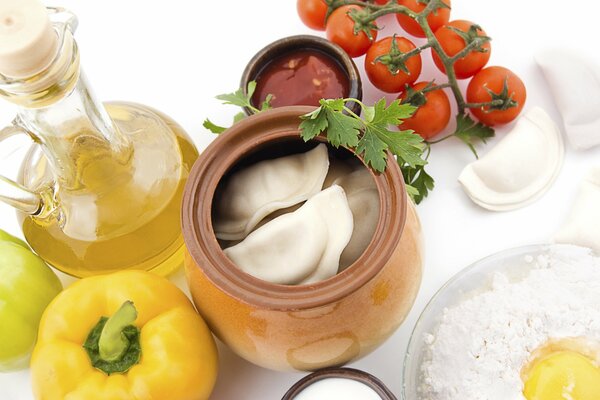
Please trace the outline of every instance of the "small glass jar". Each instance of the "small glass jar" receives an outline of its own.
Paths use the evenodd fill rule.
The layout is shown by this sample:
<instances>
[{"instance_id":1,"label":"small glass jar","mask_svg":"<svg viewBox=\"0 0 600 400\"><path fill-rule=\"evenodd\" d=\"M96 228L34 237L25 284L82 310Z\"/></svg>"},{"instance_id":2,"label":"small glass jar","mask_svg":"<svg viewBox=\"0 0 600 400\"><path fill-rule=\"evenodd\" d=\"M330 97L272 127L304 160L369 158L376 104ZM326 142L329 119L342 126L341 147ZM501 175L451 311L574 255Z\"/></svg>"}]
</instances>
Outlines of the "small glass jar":
<instances>
[{"instance_id":1,"label":"small glass jar","mask_svg":"<svg viewBox=\"0 0 600 400\"><path fill-rule=\"evenodd\" d=\"M414 207L406 193L402 175L396 163L391 162L384 173L373 175L380 198L380 216L373 238L366 250L351 266L329 279L313 284L293 286L269 283L242 272L222 251L212 227L212 206L218 184L227 173L241 163L256 159L258 153L297 152L308 146L299 136L299 116L311 111L312 107L292 106L278 108L257 114L239 122L218 137L203 153L192 169L184 194L182 213L182 224L187 251L185 264L188 283L196 306L215 334L235 352L252 363L275 370L312 370L341 365L368 354L393 334L411 309L420 285L423 261L420 223Z\"/></svg>"}]
</instances>

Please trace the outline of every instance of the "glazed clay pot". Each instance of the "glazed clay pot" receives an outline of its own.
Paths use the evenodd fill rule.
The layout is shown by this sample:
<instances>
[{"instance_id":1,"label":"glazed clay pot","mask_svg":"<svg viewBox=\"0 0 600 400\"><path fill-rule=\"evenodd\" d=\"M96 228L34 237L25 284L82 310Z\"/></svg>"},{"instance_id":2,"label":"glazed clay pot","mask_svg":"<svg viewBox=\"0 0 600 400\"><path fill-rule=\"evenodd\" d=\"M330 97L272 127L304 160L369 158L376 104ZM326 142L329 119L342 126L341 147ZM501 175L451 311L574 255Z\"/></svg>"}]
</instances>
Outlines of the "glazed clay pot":
<instances>
[{"instance_id":1,"label":"glazed clay pot","mask_svg":"<svg viewBox=\"0 0 600 400\"><path fill-rule=\"evenodd\" d=\"M299 136L299 116L311 111L312 107L294 106L274 109L246 118L219 136L203 153L192 169L184 194L182 213L182 224L187 252L185 260L186 275L195 305L214 333L237 354L255 364L275 370L314 370L331 366L339 366L369 353L394 333L411 309L421 281L422 261L421 227L414 207L407 197L401 173L395 162L390 162L385 173L374 175L380 198L380 218L372 241L361 257L347 269L331 278L314 284L294 286L273 284L253 277L241 271L224 255L212 229L211 208L219 182L228 173L255 161L306 150L315 143L304 143Z\"/></svg>"}]
</instances>

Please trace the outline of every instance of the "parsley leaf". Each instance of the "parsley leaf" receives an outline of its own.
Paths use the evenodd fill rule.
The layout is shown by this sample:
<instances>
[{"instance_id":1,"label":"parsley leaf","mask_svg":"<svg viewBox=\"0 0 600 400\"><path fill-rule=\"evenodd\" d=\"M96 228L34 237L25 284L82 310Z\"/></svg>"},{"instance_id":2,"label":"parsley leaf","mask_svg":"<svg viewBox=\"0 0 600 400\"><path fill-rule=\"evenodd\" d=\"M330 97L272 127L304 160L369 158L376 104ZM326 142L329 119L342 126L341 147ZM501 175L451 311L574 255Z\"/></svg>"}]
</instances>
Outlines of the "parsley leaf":
<instances>
[{"instance_id":1,"label":"parsley leaf","mask_svg":"<svg viewBox=\"0 0 600 400\"><path fill-rule=\"evenodd\" d=\"M247 93L246 95L241 87L233 93L223 94L216 96L216 98L223 101L223 104L228 104L237 106L242 107L253 107L251 103L251 98L255 91L256 87L256 81L252 81L248 83L247 89Z\"/></svg>"},{"instance_id":2,"label":"parsley leaf","mask_svg":"<svg viewBox=\"0 0 600 400\"><path fill-rule=\"evenodd\" d=\"M328 124L327 129L327 139L336 148L340 146L353 147L357 146L358 142L359 129L362 127L361 121L354 118L341 112L326 108L325 111Z\"/></svg>"},{"instance_id":3,"label":"parsley leaf","mask_svg":"<svg viewBox=\"0 0 600 400\"><path fill-rule=\"evenodd\" d=\"M383 141L375 134L374 134L367 128L364 134L359 141L356 149L356 153L364 155L364 161L378 172L382 172L385 170L387 163L387 158L386 149L388 148L387 144Z\"/></svg>"},{"instance_id":4,"label":"parsley leaf","mask_svg":"<svg viewBox=\"0 0 600 400\"><path fill-rule=\"evenodd\" d=\"M215 124L207 118L203 123L203 127L204 127L209 130L213 133L215 134L219 134L223 132L228 128L221 126Z\"/></svg>"},{"instance_id":5,"label":"parsley leaf","mask_svg":"<svg viewBox=\"0 0 600 400\"><path fill-rule=\"evenodd\" d=\"M486 143L488 139L493 137L495 133L493 129L481 123L475 121L466 114L458 114L456 120L456 130L453 134L467 145L478 159L478 155L474 146L480 142Z\"/></svg>"},{"instance_id":6,"label":"parsley leaf","mask_svg":"<svg viewBox=\"0 0 600 400\"><path fill-rule=\"evenodd\" d=\"M345 107L345 103L343 99L329 99L320 101L321 106L314 111L301 117L302 121L300 125L301 135L305 142L326 131L328 141L335 147L343 146L350 147L357 147L359 140L360 128L363 126L361 120L349 115L343 113Z\"/></svg>"},{"instance_id":7,"label":"parsley leaf","mask_svg":"<svg viewBox=\"0 0 600 400\"><path fill-rule=\"evenodd\" d=\"M416 204L420 204L428 195L430 191L434 190L435 184L434 180L425 170L425 165L419 165L413 168L399 162L407 187L407 192Z\"/></svg>"},{"instance_id":8,"label":"parsley leaf","mask_svg":"<svg viewBox=\"0 0 600 400\"><path fill-rule=\"evenodd\" d=\"M271 94L268 94L260 106L260 109L256 108L252 103L252 97L256 88L256 81L250 81L246 89L246 95L241 87L239 89L232 93L218 95L216 98L223 101L223 104L229 105L233 105L249 109L255 113L257 113L272 108L270 103L273 97ZM219 134L225 131L227 127L220 126L215 124L207 118L203 123L203 126L215 134ZM245 112L238 112L233 119L233 125L246 117Z\"/></svg>"}]
</instances>

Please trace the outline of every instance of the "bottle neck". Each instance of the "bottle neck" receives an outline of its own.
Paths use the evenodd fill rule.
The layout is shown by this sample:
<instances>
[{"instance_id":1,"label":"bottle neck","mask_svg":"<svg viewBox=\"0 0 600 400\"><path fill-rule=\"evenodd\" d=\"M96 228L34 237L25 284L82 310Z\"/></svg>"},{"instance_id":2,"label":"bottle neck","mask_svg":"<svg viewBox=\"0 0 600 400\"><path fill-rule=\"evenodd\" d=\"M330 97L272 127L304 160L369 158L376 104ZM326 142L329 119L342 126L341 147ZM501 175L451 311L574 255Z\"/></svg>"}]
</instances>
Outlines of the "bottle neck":
<instances>
[{"instance_id":1,"label":"bottle neck","mask_svg":"<svg viewBox=\"0 0 600 400\"><path fill-rule=\"evenodd\" d=\"M78 48L68 24L59 24L56 31L59 38L60 47L54 60L48 68L35 76L24 79L0 79L0 96L13 103L19 107L14 123L29 133L34 141L40 144L46 157L51 165L55 180L63 189L78 190L86 186L77 170L85 167L85 160L81 157L110 157L118 159L127 157L130 147L125 137L121 135L102 104L98 102L89 87L85 75L81 72Z\"/></svg>"},{"instance_id":2,"label":"bottle neck","mask_svg":"<svg viewBox=\"0 0 600 400\"><path fill-rule=\"evenodd\" d=\"M96 100L88 85L84 74L79 72L77 81L71 92L63 95L54 102L38 108L19 107L15 122L29 132L35 141L40 144L53 169L56 181L64 187L72 190L79 189L85 183L81 181L76 169L81 167L80 163L82 155L99 154L116 158L125 157L129 147L127 140L121 135L102 104Z\"/></svg>"}]
</instances>

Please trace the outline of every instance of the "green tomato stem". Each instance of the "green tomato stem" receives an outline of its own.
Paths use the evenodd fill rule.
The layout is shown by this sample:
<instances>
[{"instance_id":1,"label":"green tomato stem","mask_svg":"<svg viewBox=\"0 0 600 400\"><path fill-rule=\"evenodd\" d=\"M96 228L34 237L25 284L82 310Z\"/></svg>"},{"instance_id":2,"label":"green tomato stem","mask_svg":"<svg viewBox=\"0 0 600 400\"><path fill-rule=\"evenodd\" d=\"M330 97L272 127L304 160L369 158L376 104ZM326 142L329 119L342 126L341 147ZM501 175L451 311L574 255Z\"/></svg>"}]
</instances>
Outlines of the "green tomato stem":
<instances>
[{"instance_id":1,"label":"green tomato stem","mask_svg":"<svg viewBox=\"0 0 600 400\"><path fill-rule=\"evenodd\" d=\"M465 106L467 108L478 108L487 107L500 106L504 104L504 101L500 99L490 101L486 102L474 103L466 103Z\"/></svg>"}]
</instances>

